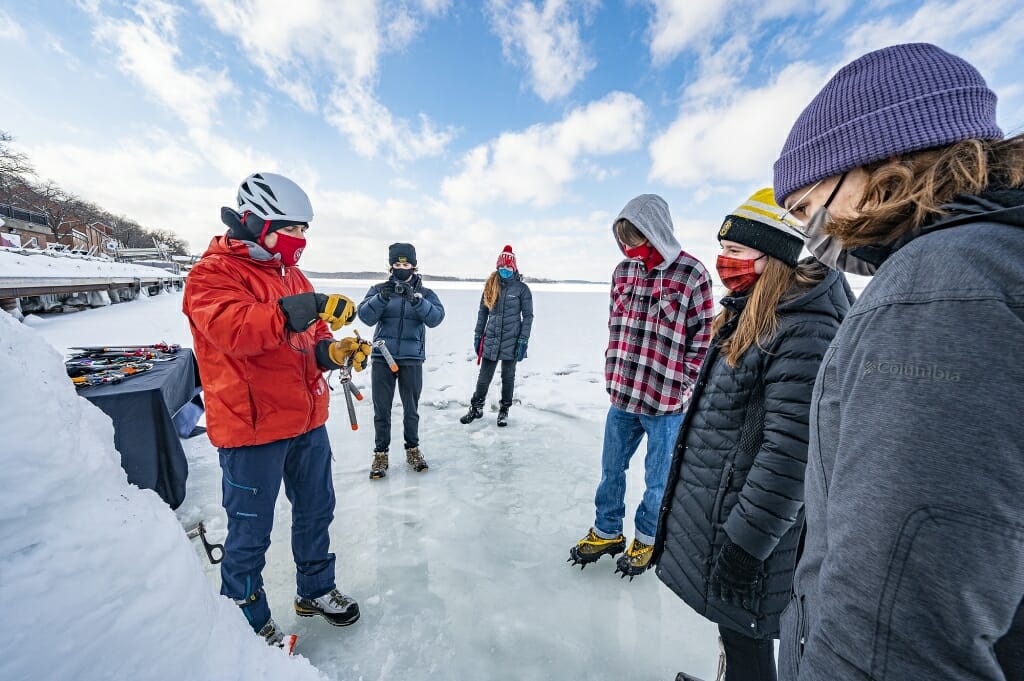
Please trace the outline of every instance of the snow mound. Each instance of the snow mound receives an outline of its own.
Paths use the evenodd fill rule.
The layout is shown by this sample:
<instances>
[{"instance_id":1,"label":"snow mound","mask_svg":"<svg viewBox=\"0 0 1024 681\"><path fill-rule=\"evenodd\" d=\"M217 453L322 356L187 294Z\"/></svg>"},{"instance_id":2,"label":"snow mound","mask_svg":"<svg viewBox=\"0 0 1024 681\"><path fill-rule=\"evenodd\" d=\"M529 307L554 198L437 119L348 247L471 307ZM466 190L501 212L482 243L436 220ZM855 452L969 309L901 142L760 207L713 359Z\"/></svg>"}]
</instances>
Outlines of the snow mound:
<instances>
[{"instance_id":1,"label":"snow mound","mask_svg":"<svg viewBox=\"0 0 1024 681\"><path fill-rule=\"evenodd\" d=\"M0 658L0 679L167 679L324 680L323 676L305 660L268 647L252 633L240 611L230 600L217 595L173 512L152 492L128 484L113 443L113 429L108 417L74 392L58 352L36 332L0 312L0 430L4 442L0 481L0 638L6 651Z\"/></svg>"}]
</instances>

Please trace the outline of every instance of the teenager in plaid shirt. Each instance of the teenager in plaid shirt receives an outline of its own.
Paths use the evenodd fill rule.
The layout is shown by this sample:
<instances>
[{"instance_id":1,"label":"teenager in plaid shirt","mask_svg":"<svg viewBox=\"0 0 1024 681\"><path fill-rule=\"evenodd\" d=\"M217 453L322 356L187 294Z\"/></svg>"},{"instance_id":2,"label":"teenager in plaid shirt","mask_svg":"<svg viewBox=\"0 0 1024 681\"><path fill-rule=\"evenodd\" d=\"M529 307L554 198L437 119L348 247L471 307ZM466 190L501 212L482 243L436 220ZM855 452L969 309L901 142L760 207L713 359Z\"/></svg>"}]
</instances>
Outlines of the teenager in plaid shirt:
<instances>
[{"instance_id":1,"label":"teenager in plaid shirt","mask_svg":"<svg viewBox=\"0 0 1024 681\"><path fill-rule=\"evenodd\" d=\"M673 446L694 384L710 341L713 304L710 275L703 264L681 249L674 235L668 205L659 195L644 194L628 202L613 224L614 237L626 258L615 269L612 282L605 374L611 405L606 421L602 459L602 476L595 495L596 515L594 526L570 551L570 560L585 565L605 555L615 555L627 548L623 528L626 470L645 433L648 440L645 467L646 490L635 515L635 538L618 562L616 571L632 577L648 567Z\"/></svg>"}]
</instances>

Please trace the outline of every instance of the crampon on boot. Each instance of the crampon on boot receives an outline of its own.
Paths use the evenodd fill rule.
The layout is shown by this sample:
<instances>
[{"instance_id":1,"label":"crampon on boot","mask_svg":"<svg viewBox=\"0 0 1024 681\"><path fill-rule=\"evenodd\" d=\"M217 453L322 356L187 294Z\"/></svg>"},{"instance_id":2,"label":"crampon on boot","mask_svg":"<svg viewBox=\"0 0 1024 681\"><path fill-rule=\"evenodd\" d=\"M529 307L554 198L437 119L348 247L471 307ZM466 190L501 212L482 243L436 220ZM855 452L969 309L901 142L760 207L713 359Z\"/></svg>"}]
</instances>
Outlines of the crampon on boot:
<instances>
[{"instance_id":1,"label":"crampon on boot","mask_svg":"<svg viewBox=\"0 0 1024 681\"><path fill-rule=\"evenodd\" d=\"M373 458L369 475L370 479L379 479L386 476L386 472L389 466L388 459L388 451L375 451L373 454Z\"/></svg>"},{"instance_id":2,"label":"crampon on boot","mask_svg":"<svg viewBox=\"0 0 1024 681\"><path fill-rule=\"evenodd\" d=\"M508 425L508 421L509 407L504 405L500 406L497 418L497 427L505 427Z\"/></svg>"},{"instance_id":3,"label":"crampon on boot","mask_svg":"<svg viewBox=\"0 0 1024 681\"><path fill-rule=\"evenodd\" d=\"M335 626L349 626L358 620L360 616L358 604L350 597L333 588L332 591L315 599L310 599L296 596L294 606L296 614L301 617L311 617L315 615L321 615L331 624Z\"/></svg>"},{"instance_id":4,"label":"crampon on boot","mask_svg":"<svg viewBox=\"0 0 1024 681\"><path fill-rule=\"evenodd\" d=\"M257 634L265 639L268 645L283 649L289 655L293 654L297 636L293 634L284 635L271 618L260 630Z\"/></svg>"},{"instance_id":5,"label":"crampon on boot","mask_svg":"<svg viewBox=\"0 0 1024 681\"><path fill-rule=\"evenodd\" d=\"M460 422L463 424L468 424L483 417L482 407L471 403L469 410L465 415L460 418Z\"/></svg>"},{"instance_id":6,"label":"crampon on boot","mask_svg":"<svg viewBox=\"0 0 1024 681\"><path fill-rule=\"evenodd\" d=\"M418 447L406 448L407 462L416 472L421 472L426 471L429 467Z\"/></svg>"},{"instance_id":7,"label":"crampon on boot","mask_svg":"<svg viewBox=\"0 0 1024 681\"><path fill-rule=\"evenodd\" d=\"M618 558L617 562L616 573L621 573L621 579L629 575L630 581L636 576L647 570L650 566L650 561L653 551L653 546L634 539L624 554Z\"/></svg>"},{"instance_id":8,"label":"crampon on boot","mask_svg":"<svg viewBox=\"0 0 1024 681\"><path fill-rule=\"evenodd\" d=\"M570 551L570 556L567 561L575 565L580 564L583 570L586 565L598 560L605 555L613 556L623 551L625 547L625 537L621 534L611 540L598 537L592 527L585 536Z\"/></svg>"}]
</instances>

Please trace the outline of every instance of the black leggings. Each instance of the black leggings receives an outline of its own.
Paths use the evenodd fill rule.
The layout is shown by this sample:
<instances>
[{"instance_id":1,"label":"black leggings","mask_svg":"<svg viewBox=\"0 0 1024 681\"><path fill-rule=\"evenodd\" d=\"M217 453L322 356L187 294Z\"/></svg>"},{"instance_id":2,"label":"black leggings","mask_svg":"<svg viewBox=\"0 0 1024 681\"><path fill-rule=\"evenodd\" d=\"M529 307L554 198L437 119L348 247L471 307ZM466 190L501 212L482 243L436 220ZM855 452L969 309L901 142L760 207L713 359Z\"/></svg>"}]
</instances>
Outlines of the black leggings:
<instances>
[{"instance_id":1,"label":"black leggings","mask_svg":"<svg viewBox=\"0 0 1024 681\"><path fill-rule=\"evenodd\" d=\"M755 639L721 625L719 629L726 655L726 681L778 681L774 653L774 641L770 639Z\"/></svg>"},{"instance_id":2,"label":"black leggings","mask_svg":"<svg viewBox=\"0 0 1024 681\"><path fill-rule=\"evenodd\" d=\"M485 401L489 386L493 378L498 361L482 359L476 389L470 402L475 406L482 407ZM502 367L501 371L502 383L501 397L500 404L509 408L512 404L514 390L516 366L517 362L513 360L501 360Z\"/></svg>"}]
</instances>

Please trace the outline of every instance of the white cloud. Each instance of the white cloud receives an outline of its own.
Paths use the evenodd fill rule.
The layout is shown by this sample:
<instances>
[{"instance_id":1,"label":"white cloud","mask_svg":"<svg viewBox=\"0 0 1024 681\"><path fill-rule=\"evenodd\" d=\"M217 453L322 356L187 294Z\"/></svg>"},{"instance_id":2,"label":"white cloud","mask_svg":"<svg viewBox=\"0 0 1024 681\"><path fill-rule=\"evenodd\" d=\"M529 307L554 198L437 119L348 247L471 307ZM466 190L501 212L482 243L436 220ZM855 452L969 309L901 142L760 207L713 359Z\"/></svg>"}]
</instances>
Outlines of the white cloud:
<instances>
[{"instance_id":1,"label":"white cloud","mask_svg":"<svg viewBox=\"0 0 1024 681\"><path fill-rule=\"evenodd\" d=\"M149 228L171 229L189 241L193 249L202 250L213 235L222 231L219 219L219 206L231 204L235 186L210 174L208 165L188 140L159 129L152 129L93 147L83 145L44 142L27 148L40 177L52 179L65 189L99 205L111 212L128 216Z\"/></svg>"},{"instance_id":2,"label":"white cloud","mask_svg":"<svg viewBox=\"0 0 1024 681\"><path fill-rule=\"evenodd\" d=\"M819 25L830 25L846 12L854 0L647 0L654 10L648 28L652 63L661 67L672 61L685 50L694 50L702 54L710 53L714 44L723 36L755 38L764 23L794 16L814 16ZM797 40L803 36L792 36Z\"/></svg>"},{"instance_id":3,"label":"white cloud","mask_svg":"<svg viewBox=\"0 0 1024 681\"><path fill-rule=\"evenodd\" d=\"M134 77L155 97L172 111L190 127L208 128L217 109L219 99L231 91L232 84L225 70L215 71L205 67L183 69L178 64L181 53L177 45L176 19L180 9L159 0L146 0L133 7L139 21L113 18L97 14L94 34L98 41L114 45L119 54L119 66Z\"/></svg>"},{"instance_id":4,"label":"white cloud","mask_svg":"<svg viewBox=\"0 0 1024 681\"><path fill-rule=\"evenodd\" d=\"M700 40L706 40L719 33L727 10L727 0L651 0L654 12L649 28L652 61L657 65L662 65L671 61L679 54Z\"/></svg>"},{"instance_id":5,"label":"white cloud","mask_svg":"<svg viewBox=\"0 0 1024 681\"><path fill-rule=\"evenodd\" d=\"M332 0L291 0L285 4L276 0L198 0L221 32L238 40L249 60L263 72L271 86L285 93L310 114L322 108L326 120L340 131L359 154L372 158L384 153L391 161L407 161L441 153L456 132L451 128L439 129L422 114L418 126L394 116L375 94L382 53L402 49L423 29L421 15L434 16L447 10L448 0L425 0L416 6L378 2L339 2ZM325 98L318 92L317 83L330 82Z\"/></svg>"},{"instance_id":6,"label":"white cloud","mask_svg":"<svg viewBox=\"0 0 1024 681\"><path fill-rule=\"evenodd\" d=\"M1018 0L958 0L951 2L926 2L907 18L887 16L876 21L861 24L848 34L844 42L848 57L852 58L889 45L912 42L951 43L982 29L992 28L1002 23L1020 6ZM1007 45L1003 45L1003 51L1010 59L1016 50ZM985 34L985 40L991 40L991 34Z\"/></svg>"},{"instance_id":7,"label":"white cloud","mask_svg":"<svg viewBox=\"0 0 1024 681\"><path fill-rule=\"evenodd\" d=\"M8 13L0 8L0 40L22 41L25 37L25 31L21 25Z\"/></svg>"},{"instance_id":8,"label":"white cloud","mask_svg":"<svg viewBox=\"0 0 1024 681\"><path fill-rule=\"evenodd\" d=\"M684 95L685 100L709 99L725 97L736 90L749 68L753 56L747 34L735 34L716 50L707 54L701 59L699 75L686 89Z\"/></svg>"},{"instance_id":9,"label":"white cloud","mask_svg":"<svg viewBox=\"0 0 1024 681\"><path fill-rule=\"evenodd\" d=\"M695 106L684 103L680 114L672 124L652 141L649 148L652 160L649 178L674 186L693 187L733 181L770 180L772 165L793 123L802 110L824 84L828 71L822 66L797 61L783 69L773 81L763 87L736 91L723 99L700 102Z\"/></svg>"},{"instance_id":10,"label":"white cloud","mask_svg":"<svg viewBox=\"0 0 1024 681\"><path fill-rule=\"evenodd\" d=\"M645 105L631 93L613 92L601 99L571 111L562 121L548 125L535 125L522 131L504 133L494 140L471 150L464 156L462 173L442 181L442 196L456 205L471 206L498 200L516 204L550 205L561 199L566 186L584 170L583 162L589 157L604 156L637 149L642 142L646 115Z\"/></svg>"},{"instance_id":11,"label":"white cloud","mask_svg":"<svg viewBox=\"0 0 1024 681\"><path fill-rule=\"evenodd\" d=\"M500 38L505 56L514 62L519 62L521 52L529 65L532 89L542 100L549 101L568 95L596 64L589 55L580 37L581 16L574 16L571 0L545 0L540 9L531 1L490 0L490 10L494 29ZM585 14L588 3L574 3L582 6Z\"/></svg>"},{"instance_id":12,"label":"white cloud","mask_svg":"<svg viewBox=\"0 0 1024 681\"><path fill-rule=\"evenodd\" d=\"M403 162L441 154L456 133L453 128L437 129L428 117L421 114L418 128L414 129L408 121L395 118L387 108L375 98L362 82L346 82L339 85L331 95L328 103L325 107L325 119L347 137L357 153L368 158L376 158L383 150L391 160Z\"/></svg>"}]
</instances>

